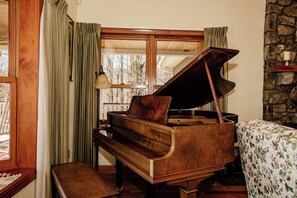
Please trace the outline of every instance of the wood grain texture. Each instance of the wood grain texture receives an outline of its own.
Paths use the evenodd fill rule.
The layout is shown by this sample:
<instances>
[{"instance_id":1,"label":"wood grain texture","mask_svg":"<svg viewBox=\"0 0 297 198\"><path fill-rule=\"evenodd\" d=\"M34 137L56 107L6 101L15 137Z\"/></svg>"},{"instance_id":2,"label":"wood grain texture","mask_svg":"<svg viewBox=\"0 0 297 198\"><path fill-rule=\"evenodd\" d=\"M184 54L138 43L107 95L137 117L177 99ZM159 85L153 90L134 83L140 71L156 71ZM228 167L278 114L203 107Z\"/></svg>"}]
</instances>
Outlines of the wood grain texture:
<instances>
[{"instance_id":1,"label":"wood grain texture","mask_svg":"<svg viewBox=\"0 0 297 198\"><path fill-rule=\"evenodd\" d=\"M69 197L79 197L83 198L94 197L112 197L117 195L118 193L115 186L105 181L91 165L84 162L76 162L72 163L59 164L52 166L52 173L56 187L60 197L64 198Z\"/></svg>"},{"instance_id":2,"label":"wood grain texture","mask_svg":"<svg viewBox=\"0 0 297 198\"><path fill-rule=\"evenodd\" d=\"M10 21L13 21L10 25L10 41L9 47L10 59L9 59L11 66L16 68L10 69L9 74L11 76L16 76L16 80L12 77L7 79L12 83L12 106L11 121L12 119L11 132L17 132L11 134L11 162L8 167L2 164L0 169L13 174L17 174L22 173L21 177L7 187L0 191L0 197L11 197L31 182L36 179L36 145L37 123L38 68L39 44L39 22L42 4L42 0L37 0L18 1L10 0Z\"/></svg>"},{"instance_id":3,"label":"wood grain texture","mask_svg":"<svg viewBox=\"0 0 297 198\"><path fill-rule=\"evenodd\" d=\"M37 130L37 113L38 91L38 77L39 45L40 10L42 1L38 0L28 0L26 1L18 1L17 7L18 13L17 17L18 23L17 29L18 47L17 51L18 63L17 71L18 83L18 90L17 113L18 118L17 121L17 134L18 132L17 140L18 144L17 151L17 163L19 167L25 167L36 168L36 152Z\"/></svg>"},{"instance_id":4,"label":"wood grain texture","mask_svg":"<svg viewBox=\"0 0 297 198\"><path fill-rule=\"evenodd\" d=\"M10 121L11 126L10 129L10 160L9 164L10 168L15 168L17 167L16 163L17 149L16 144L17 146L17 90L16 65L17 44L17 40L16 35L17 35L16 24L15 25L17 15L16 4L17 6L16 0L10 0L9 3L9 75L8 79L11 80L11 100Z\"/></svg>"},{"instance_id":5,"label":"wood grain texture","mask_svg":"<svg viewBox=\"0 0 297 198\"><path fill-rule=\"evenodd\" d=\"M278 65L280 66L270 67L268 69L268 73L281 72L297 72L297 65L288 65L290 66L282 65Z\"/></svg>"},{"instance_id":6,"label":"wood grain texture","mask_svg":"<svg viewBox=\"0 0 297 198\"><path fill-rule=\"evenodd\" d=\"M102 131L94 129L93 136L94 145L102 147L116 158L117 182L117 188L122 189L122 181L121 176L123 164L139 175L149 183L154 185L163 183L180 186L180 197L185 198L194 198L197 194L197 187L200 182L213 175L216 171L223 170L226 164L234 161L234 120L238 118L228 115L228 119L224 118L222 113L218 107L219 114L214 114L214 112L204 112L197 115L193 110L191 114L181 114L183 108L193 108L205 104L214 98L217 99L215 92L215 85L222 95L234 88L235 84L223 79L220 74L220 70L223 64L239 52L236 50L217 48L209 48L202 53L203 56L199 56L188 65L151 96L134 97L129 110L125 113L109 113L106 132L111 135L107 136ZM177 119L186 117L190 119L198 116L202 116L212 121L200 122L197 124L185 126L167 122L169 112L172 118ZM216 83L212 84L212 78L207 78L205 67L208 71L208 75L213 77ZM176 110L177 114L168 111L169 107ZM155 71L149 70L149 75L153 76ZM168 96L172 97L172 101L167 99ZM207 63L211 63L211 68L208 67ZM151 195L155 193L148 193L145 195ZM220 124L215 121L220 119ZM213 85L210 89L209 83ZM163 96L166 98L161 98L158 96ZM186 86L191 89L185 89ZM191 123L198 123L194 121Z\"/></svg>"},{"instance_id":7,"label":"wood grain texture","mask_svg":"<svg viewBox=\"0 0 297 198\"><path fill-rule=\"evenodd\" d=\"M219 104L217 96L213 82L212 77L210 73L208 64L209 63L205 62L205 67L208 79L212 93L216 109L216 110L218 114L220 123L224 123L223 115L222 114Z\"/></svg>"},{"instance_id":8,"label":"wood grain texture","mask_svg":"<svg viewBox=\"0 0 297 198\"><path fill-rule=\"evenodd\" d=\"M153 162L154 172L153 174L156 179L161 180L169 175L178 177L182 177L182 174L186 175L190 173L193 174L202 172L213 171L216 169L221 169L225 164L233 161L234 159L233 153L234 137L234 123L230 122L228 123L222 124L200 125L194 126L176 127L175 131L172 134L172 148L170 153L162 158L156 159Z\"/></svg>"},{"instance_id":9,"label":"wood grain texture","mask_svg":"<svg viewBox=\"0 0 297 198\"><path fill-rule=\"evenodd\" d=\"M101 30L102 34L107 34L105 33L112 34L128 34L147 35L162 35L181 36L192 36L200 39L203 40L204 35L204 31L200 31L182 30L177 30L171 31L173 30L169 30L163 29L165 30L155 29L148 29L142 28L144 29L136 28L102 28Z\"/></svg>"},{"instance_id":10,"label":"wood grain texture","mask_svg":"<svg viewBox=\"0 0 297 198\"><path fill-rule=\"evenodd\" d=\"M15 67L16 63L16 36L15 38L16 31L15 27L16 11L16 1L12 0L9 3L9 58L9 65L8 76L4 76L0 77L0 82L3 83L10 83L10 138L10 142L9 140L10 146L10 157L8 160L4 160L0 162L0 170L3 170L16 168L16 115L17 108L16 106L17 92L17 88L16 69ZM8 18L8 16L5 17Z\"/></svg>"},{"instance_id":11,"label":"wood grain texture","mask_svg":"<svg viewBox=\"0 0 297 198\"><path fill-rule=\"evenodd\" d=\"M96 145L102 147L111 154L119 161L127 166L151 184L167 183L169 185L174 185L183 186L180 192L181 196L190 198L196 196L196 186L205 179L213 175L215 171L224 169L224 165L234 160L233 148L234 142L234 122L227 121L226 123L204 124L189 126L176 126L172 127L162 124L128 116L122 113L118 114L110 112L109 119L110 128L105 129L111 133L113 138L107 137L98 130L93 132L93 139ZM157 128L164 133L158 134L167 134L171 138L167 152L161 152L153 145L162 143L163 140L155 138L158 133L153 136L150 132L150 128L156 128L151 131L158 131ZM210 119L214 118L207 114ZM119 175L117 181L121 180Z\"/></svg>"},{"instance_id":12,"label":"wood grain texture","mask_svg":"<svg viewBox=\"0 0 297 198\"><path fill-rule=\"evenodd\" d=\"M133 116L149 120L163 123L167 123L167 115L169 108L171 100L171 96L153 96L147 95L149 96L133 96L130 106L127 112L128 117L129 116Z\"/></svg>"}]
</instances>

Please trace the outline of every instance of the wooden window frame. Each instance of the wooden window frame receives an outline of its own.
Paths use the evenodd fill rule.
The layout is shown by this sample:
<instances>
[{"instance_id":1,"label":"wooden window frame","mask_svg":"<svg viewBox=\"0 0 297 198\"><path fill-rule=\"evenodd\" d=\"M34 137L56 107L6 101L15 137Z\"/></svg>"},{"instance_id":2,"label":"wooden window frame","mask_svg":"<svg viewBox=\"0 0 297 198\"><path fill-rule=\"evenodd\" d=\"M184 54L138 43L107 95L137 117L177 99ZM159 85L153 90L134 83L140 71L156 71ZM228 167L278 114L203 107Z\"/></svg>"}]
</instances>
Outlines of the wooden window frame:
<instances>
[{"instance_id":1,"label":"wooden window frame","mask_svg":"<svg viewBox=\"0 0 297 198\"><path fill-rule=\"evenodd\" d=\"M16 59L15 61L16 55L15 49L16 45L15 43L16 39L16 29L15 25L16 15L15 16L16 10L16 5L14 0L12 1L13 0L9 1L8 10L8 21L9 33L8 37L9 41L8 55L9 53L8 68L8 76L1 76L0 79L0 83L9 83L10 87L10 131L9 136L10 134L9 145L9 159L0 161L0 170L5 169L3 170L14 168L16 167L16 99L17 89L16 66Z\"/></svg>"},{"instance_id":2,"label":"wooden window frame","mask_svg":"<svg viewBox=\"0 0 297 198\"><path fill-rule=\"evenodd\" d=\"M126 39L133 40L145 40L147 45L146 52L146 75L147 85L126 85L112 84L111 88L148 88L148 94L153 93L155 89L159 87L156 83L156 61L157 45L157 41L176 41L197 42L201 42L203 48L204 42L204 31L184 30L176 30L154 29L128 28L107 28L103 27L101 30L101 39L128 40Z\"/></svg>"},{"instance_id":3,"label":"wooden window frame","mask_svg":"<svg viewBox=\"0 0 297 198\"><path fill-rule=\"evenodd\" d=\"M38 103L38 79L39 57L39 44L40 18L43 4L43 0L28 0L24 1L16 0L9 0L10 33L9 50L9 64L13 64L9 76L6 80L10 82L14 87L16 91L14 96L15 100L15 104L11 110L15 112L11 119L12 119L11 127L15 130L14 134L11 138L14 145L11 146L11 150L14 154L11 158L11 162L5 164L5 163L0 162L0 171L14 174L18 173L22 173L21 177L7 187L0 191L0 197L11 197L31 182L36 179L36 165L37 143L37 125Z\"/></svg>"}]
</instances>

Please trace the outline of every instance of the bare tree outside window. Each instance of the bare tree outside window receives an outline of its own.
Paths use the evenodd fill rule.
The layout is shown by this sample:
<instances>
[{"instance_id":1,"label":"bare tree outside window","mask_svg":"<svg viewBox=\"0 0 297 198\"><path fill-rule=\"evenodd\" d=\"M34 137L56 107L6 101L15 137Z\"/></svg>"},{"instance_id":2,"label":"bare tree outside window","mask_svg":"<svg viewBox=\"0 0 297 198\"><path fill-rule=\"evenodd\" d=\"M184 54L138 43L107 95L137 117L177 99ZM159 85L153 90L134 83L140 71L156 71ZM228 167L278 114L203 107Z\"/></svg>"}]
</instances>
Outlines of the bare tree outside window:
<instances>
[{"instance_id":1,"label":"bare tree outside window","mask_svg":"<svg viewBox=\"0 0 297 198\"><path fill-rule=\"evenodd\" d=\"M10 84L8 83L0 83L0 160L4 160L9 159L9 149L10 129ZM0 52L0 76L8 76L8 54L9 53L1 51L3 52Z\"/></svg>"},{"instance_id":2,"label":"bare tree outside window","mask_svg":"<svg viewBox=\"0 0 297 198\"><path fill-rule=\"evenodd\" d=\"M9 148L10 120L10 84L6 83L0 83L0 160L4 160L9 159Z\"/></svg>"},{"instance_id":3,"label":"bare tree outside window","mask_svg":"<svg viewBox=\"0 0 297 198\"><path fill-rule=\"evenodd\" d=\"M201 52L202 46L201 38L197 37L197 38L190 37L187 39L183 34L180 40L175 36L172 41L166 37L161 36L159 41L157 34L156 36L149 35L129 35L129 33L120 35L114 35L113 33L101 39L101 59L105 74L107 75L112 85L111 88L100 91L100 119L107 119L107 111L126 111L129 107L132 97L136 95L144 95L151 94L156 90L163 85L181 70Z\"/></svg>"},{"instance_id":4,"label":"bare tree outside window","mask_svg":"<svg viewBox=\"0 0 297 198\"><path fill-rule=\"evenodd\" d=\"M145 85L146 79L146 59L145 55L125 54L103 54L103 63L104 70L109 79L112 84L127 85ZM106 120L106 115L108 111L126 111L128 108L132 98L135 95L146 95L146 89L136 88L114 88L112 89L104 90L103 105L103 114L99 116Z\"/></svg>"},{"instance_id":5,"label":"bare tree outside window","mask_svg":"<svg viewBox=\"0 0 297 198\"><path fill-rule=\"evenodd\" d=\"M9 152L10 148L10 111L10 90L11 88L10 83L6 83L0 82L0 161L7 160L10 158ZM8 1L0 3L1 20L0 21L0 76L5 78L9 76L9 59L8 46L9 42L8 35L9 31L8 30Z\"/></svg>"},{"instance_id":6,"label":"bare tree outside window","mask_svg":"<svg viewBox=\"0 0 297 198\"><path fill-rule=\"evenodd\" d=\"M8 76L8 53L4 51L0 51L0 76Z\"/></svg>"}]
</instances>

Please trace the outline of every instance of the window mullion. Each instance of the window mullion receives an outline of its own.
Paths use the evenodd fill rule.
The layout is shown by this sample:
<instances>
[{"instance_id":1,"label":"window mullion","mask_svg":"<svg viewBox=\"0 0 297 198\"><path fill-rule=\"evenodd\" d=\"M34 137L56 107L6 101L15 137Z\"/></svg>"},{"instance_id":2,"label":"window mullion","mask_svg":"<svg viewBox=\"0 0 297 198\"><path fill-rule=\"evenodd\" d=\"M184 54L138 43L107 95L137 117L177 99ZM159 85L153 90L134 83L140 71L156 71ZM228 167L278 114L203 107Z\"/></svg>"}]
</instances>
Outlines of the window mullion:
<instances>
[{"instance_id":1,"label":"window mullion","mask_svg":"<svg viewBox=\"0 0 297 198\"><path fill-rule=\"evenodd\" d=\"M148 88L148 93L151 94L154 92L154 87L156 83L156 53L157 45L156 40L154 35L150 35L148 40L147 51L147 70Z\"/></svg>"},{"instance_id":2,"label":"window mullion","mask_svg":"<svg viewBox=\"0 0 297 198\"><path fill-rule=\"evenodd\" d=\"M16 78L14 77L4 77L0 76L0 82L3 83L16 83Z\"/></svg>"}]
</instances>

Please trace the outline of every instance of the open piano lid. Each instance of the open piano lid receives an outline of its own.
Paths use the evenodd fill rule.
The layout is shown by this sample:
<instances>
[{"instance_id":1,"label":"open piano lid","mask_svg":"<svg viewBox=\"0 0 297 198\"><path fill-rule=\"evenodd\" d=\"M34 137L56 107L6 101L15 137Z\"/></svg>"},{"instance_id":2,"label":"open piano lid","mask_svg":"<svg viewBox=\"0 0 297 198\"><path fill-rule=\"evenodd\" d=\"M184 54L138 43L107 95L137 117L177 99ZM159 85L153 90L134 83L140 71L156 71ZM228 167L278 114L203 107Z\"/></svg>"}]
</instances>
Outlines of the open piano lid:
<instances>
[{"instance_id":1,"label":"open piano lid","mask_svg":"<svg viewBox=\"0 0 297 198\"><path fill-rule=\"evenodd\" d=\"M173 77L166 83L155 92L152 94L158 96L171 96L172 100L170 105L170 109L188 109L201 106L210 102L214 100L211 90L205 67L205 60L208 64L208 65L216 92L218 98L224 95L230 91L235 87L235 83L227 80L222 77L220 73L221 69L225 62L226 62L239 53L238 50L219 48L210 47L204 51L199 55L189 64Z\"/></svg>"}]
</instances>

